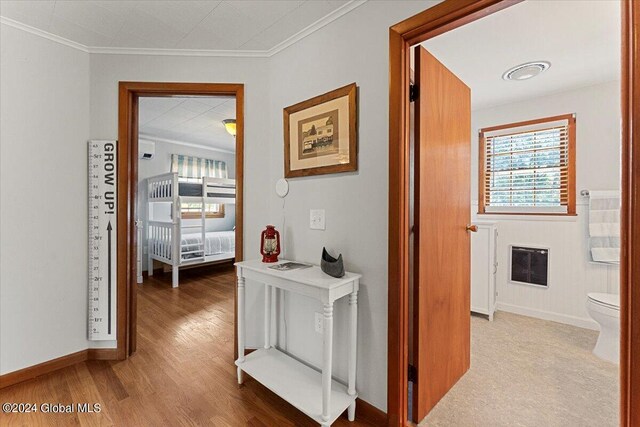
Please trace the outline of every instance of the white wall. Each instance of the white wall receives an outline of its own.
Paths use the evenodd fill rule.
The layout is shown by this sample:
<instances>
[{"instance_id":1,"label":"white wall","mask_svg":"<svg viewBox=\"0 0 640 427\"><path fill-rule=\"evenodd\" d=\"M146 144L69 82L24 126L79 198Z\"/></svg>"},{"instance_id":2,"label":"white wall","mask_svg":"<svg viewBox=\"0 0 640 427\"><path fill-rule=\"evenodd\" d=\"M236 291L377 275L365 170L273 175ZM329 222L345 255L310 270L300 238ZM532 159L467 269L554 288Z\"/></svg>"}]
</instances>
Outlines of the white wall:
<instances>
[{"instance_id":1,"label":"white wall","mask_svg":"<svg viewBox=\"0 0 640 427\"><path fill-rule=\"evenodd\" d=\"M193 147L162 141L146 140L155 144L155 157L150 160L139 160L138 179L138 217L142 220L146 231L147 223L147 212L148 208L146 178L170 172L171 168L171 154L179 154L223 161L227 164L228 178L235 179L235 154ZM206 231L223 231L232 230L235 225L235 204L225 204L225 218L211 218L206 220ZM143 233L142 247L146 255L147 244L146 233ZM148 256L143 256L142 260L143 266L142 270L147 271ZM201 220L183 220L184 225L197 224Z\"/></svg>"},{"instance_id":2,"label":"white wall","mask_svg":"<svg viewBox=\"0 0 640 427\"><path fill-rule=\"evenodd\" d=\"M361 398L382 409L386 410L387 368L387 272L388 194L388 27L432 5L426 1L411 2L371 1L271 58L270 149L270 172L271 220L285 232L284 249L285 257L319 264L322 246L335 254L342 253L347 270L363 273L359 295L357 389ZM276 197L273 190L276 180L283 176L283 143L282 108L353 82L358 84L359 126L358 172L290 179L290 192L284 201ZM286 312L286 333L280 336L280 345L294 355L317 366L322 363L322 336L314 332L314 312L322 312L321 304L307 298L288 296L284 308ZM335 310L334 375L345 381L347 370L346 346L347 331L345 327L347 304L341 300ZM326 231L309 230L309 211L313 208L326 209ZM311 56L324 59L321 65L300 67L300 58Z\"/></svg>"},{"instance_id":3,"label":"white wall","mask_svg":"<svg viewBox=\"0 0 640 427\"><path fill-rule=\"evenodd\" d=\"M80 51L2 24L0 30L0 235L0 375L88 348L87 347L87 142L89 135L89 54Z\"/></svg>"},{"instance_id":4,"label":"white wall","mask_svg":"<svg viewBox=\"0 0 640 427\"><path fill-rule=\"evenodd\" d=\"M576 112L576 183L578 195L581 189L597 190L620 189L620 82L610 82L555 94L549 96L472 112L472 176L472 213L482 221L490 220L498 223L498 241L497 300L500 309L574 324L579 326L597 328L596 324L590 319L585 307L588 292L619 292L619 267L589 264L588 239L588 198L577 196L577 217L538 217L522 220L523 216L506 218L498 215L477 215L478 130L484 127ZM538 287L508 283L510 244L521 245L537 245L550 248L550 283L548 289Z\"/></svg>"}]
</instances>

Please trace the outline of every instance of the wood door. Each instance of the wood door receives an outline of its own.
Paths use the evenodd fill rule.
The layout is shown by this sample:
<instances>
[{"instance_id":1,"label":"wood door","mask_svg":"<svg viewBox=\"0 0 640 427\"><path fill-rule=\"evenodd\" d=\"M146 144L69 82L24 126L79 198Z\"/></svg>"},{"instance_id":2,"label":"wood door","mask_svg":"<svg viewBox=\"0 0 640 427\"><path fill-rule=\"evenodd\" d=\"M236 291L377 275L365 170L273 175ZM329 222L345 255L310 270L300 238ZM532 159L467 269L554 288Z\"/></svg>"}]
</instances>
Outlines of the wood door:
<instances>
[{"instance_id":1,"label":"wood door","mask_svg":"<svg viewBox=\"0 0 640 427\"><path fill-rule=\"evenodd\" d=\"M471 115L470 90L466 85L424 48L417 46L415 50L415 76L418 94L415 103L415 195L413 333L413 357L417 382L414 386L413 417L415 421L421 421L470 367L470 236L466 228L470 221L470 163Z\"/></svg>"}]
</instances>

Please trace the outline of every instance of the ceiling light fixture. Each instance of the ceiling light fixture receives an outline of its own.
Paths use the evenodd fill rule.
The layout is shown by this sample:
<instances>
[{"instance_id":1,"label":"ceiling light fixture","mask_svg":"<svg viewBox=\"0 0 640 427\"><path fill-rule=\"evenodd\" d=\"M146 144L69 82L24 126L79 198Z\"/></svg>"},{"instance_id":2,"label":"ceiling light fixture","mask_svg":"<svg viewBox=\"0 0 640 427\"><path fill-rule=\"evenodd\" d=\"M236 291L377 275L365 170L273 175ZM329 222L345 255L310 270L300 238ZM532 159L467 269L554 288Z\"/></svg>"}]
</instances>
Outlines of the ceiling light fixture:
<instances>
[{"instance_id":1,"label":"ceiling light fixture","mask_svg":"<svg viewBox=\"0 0 640 427\"><path fill-rule=\"evenodd\" d=\"M507 70L501 77L505 80L513 80L517 81L526 80L534 77L547 70L551 65L551 63L547 61L534 61L518 65Z\"/></svg>"},{"instance_id":2,"label":"ceiling light fixture","mask_svg":"<svg viewBox=\"0 0 640 427\"><path fill-rule=\"evenodd\" d=\"M223 125L224 125L227 132L231 135L235 137L236 135L236 120L234 119L227 119L222 121Z\"/></svg>"}]
</instances>

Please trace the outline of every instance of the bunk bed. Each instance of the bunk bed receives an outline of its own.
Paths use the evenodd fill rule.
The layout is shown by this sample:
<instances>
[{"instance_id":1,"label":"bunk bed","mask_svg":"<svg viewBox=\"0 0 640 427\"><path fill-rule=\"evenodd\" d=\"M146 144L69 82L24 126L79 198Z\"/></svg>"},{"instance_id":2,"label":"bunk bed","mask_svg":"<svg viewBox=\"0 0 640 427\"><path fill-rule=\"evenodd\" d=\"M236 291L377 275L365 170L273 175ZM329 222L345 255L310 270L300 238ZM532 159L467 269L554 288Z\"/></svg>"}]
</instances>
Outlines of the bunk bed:
<instances>
[{"instance_id":1,"label":"bunk bed","mask_svg":"<svg viewBox=\"0 0 640 427\"><path fill-rule=\"evenodd\" d=\"M147 178L147 194L148 200L147 227L149 275L153 275L153 259L172 266L172 287L178 287L180 267L233 259L235 255L235 231L207 231L206 204L235 204L236 191L234 179L202 177L198 182L182 182L175 172ZM197 205L201 207L200 218L196 220L182 221L182 204Z\"/></svg>"}]
</instances>

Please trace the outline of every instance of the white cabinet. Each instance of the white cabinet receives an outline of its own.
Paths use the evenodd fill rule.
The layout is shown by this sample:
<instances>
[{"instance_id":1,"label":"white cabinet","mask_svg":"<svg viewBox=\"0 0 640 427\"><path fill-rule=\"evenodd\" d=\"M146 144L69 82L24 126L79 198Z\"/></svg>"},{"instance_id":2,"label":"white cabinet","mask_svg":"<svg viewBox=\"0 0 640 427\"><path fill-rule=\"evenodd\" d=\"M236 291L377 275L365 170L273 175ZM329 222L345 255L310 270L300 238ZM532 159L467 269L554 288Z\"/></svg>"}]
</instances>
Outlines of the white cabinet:
<instances>
[{"instance_id":1,"label":"white cabinet","mask_svg":"<svg viewBox=\"0 0 640 427\"><path fill-rule=\"evenodd\" d=\"M478 228L477 232L471 234L471 311L477 313L487 315L492 322L496 303L496 293L495 289L496 283L497 259L496 255L497 231L496 223L491 223L473 222Z\"/></svg>"}]
</instances>

